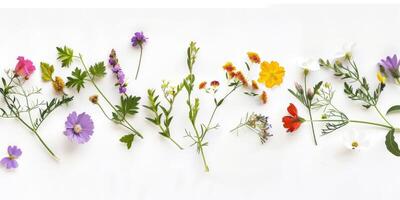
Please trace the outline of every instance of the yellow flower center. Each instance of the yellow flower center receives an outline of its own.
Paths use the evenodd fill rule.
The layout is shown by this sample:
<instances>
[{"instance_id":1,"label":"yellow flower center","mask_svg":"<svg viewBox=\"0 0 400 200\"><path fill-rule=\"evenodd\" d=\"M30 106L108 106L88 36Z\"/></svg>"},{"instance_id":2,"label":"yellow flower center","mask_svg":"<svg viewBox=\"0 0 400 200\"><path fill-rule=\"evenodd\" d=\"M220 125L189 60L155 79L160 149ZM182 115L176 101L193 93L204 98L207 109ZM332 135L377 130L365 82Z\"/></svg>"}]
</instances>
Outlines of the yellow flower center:
<instances>
[{"instance_id":1,"label":"yellow flower center","mask_svg":"<svg viewBox=\"0 0 400 200\"><path fill-rule=\"evenodd\" d=\"M79 134L82 130L82 128L80 124L76 124L75 126L74 124L73 130L74 128L74 133L77 134Z\"/></svg>"},{"instance_id":2,"label":"yellow flower center","mask_svg":"<svg viewBox=\"0 0 400 200\"><path fill-rule=\"evenodd\" d=\"M352 147L352 149L356 149L359 145L360 144L356 141L353 141L351 145Z\"/></svg>"}]
</instances>

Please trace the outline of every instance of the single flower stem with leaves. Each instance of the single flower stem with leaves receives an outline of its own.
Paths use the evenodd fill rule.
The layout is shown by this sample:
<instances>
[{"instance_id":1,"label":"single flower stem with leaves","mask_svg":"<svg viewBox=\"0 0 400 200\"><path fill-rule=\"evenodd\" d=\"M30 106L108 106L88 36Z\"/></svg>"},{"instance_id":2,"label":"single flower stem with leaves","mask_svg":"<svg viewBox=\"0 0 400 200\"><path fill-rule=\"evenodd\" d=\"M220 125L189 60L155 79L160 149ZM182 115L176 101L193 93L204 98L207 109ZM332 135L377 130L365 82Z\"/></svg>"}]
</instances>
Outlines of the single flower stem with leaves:
<instances>
[{"instance_id":1,"label":"single flower stem with leaves","mask_svg":"<svg viewBox=\"0 0 400 200\"><path fill-rule=\"evenodd\" d=\"M121 94L120 99L120 105L115 105L109 100L96 83L96 80L105 76L106 74L106 68L103 62L99 62L89 67L85 63L82 55L75 56L72 49L65 46L62 48L57 46L58 56L58 60L60 60L62 64L62 67L67 67L71 65L74 59L78 59L84 69L82 70L78 67L72 72L72 76L66 78L68 79L66 86L70 88L75 88L79 94L80 88L84 88L87 82L91 83L112 111L111 116L108 115L101 104L97 101L92 103L97 104L106 118L115 123L127 129L130 133L122 137L120 141L126 144L128 149L130 149L134 140L135 136L142 138L143 137L130 123L127 119L128 116L133 116L138 112L138 108L140 97L125 94Z\"/></svg>"},{"instance_id":2,"label":"single flower stem with leaves","mask_svg":"<svg viewBox=\"0 0 400 200\"><path fill-rule=\"evenodd\" d=\"M41 93L41 89L33 88L29 90L25 89L23 85L25 80L21 80L20 77L16 76L13 72L9 71L7 72L8 84L5 78L2 78L2 87L0 88L0 92L6 105L6 108L0 108L0 116L3 118L15 118L20 122L34 134L47 151L54 159L58 159L54 152L50 148L41 137L38 131L40 127L47 117L55 110L59 107L73 100L73 97L63 95L61 99L55 98L48 102L36 100L31 100L31 96L32 97ZM35 118L33 111L38 111L39 116ZM24 120L23 114L27 116Z\"/></svg>"}]
</instances>

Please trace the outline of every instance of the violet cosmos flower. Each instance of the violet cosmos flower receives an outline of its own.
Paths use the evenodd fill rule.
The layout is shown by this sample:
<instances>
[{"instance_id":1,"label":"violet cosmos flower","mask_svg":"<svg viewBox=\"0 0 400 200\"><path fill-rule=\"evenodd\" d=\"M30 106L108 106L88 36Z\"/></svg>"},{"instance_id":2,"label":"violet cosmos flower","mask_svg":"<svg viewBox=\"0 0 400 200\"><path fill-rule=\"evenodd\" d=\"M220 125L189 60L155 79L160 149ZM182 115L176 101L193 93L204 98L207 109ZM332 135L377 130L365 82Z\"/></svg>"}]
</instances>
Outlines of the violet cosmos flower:
<instances>
[{"instance_id":1,"label":"violet cosmos flower","mask_svg":"<svg viewBox=\"0 0 400 200\"><path fill-rule=\"evenodd\" d=\"M78 116L76 112L72 112L67 118L67 121L65 122L66 130L64 131L64 135L65 135L71 140L80 144L81 144L85 143L89 141L92 134L93 134L94 124L90 116L84 113L80 113Z\"/></svg>"},{"instance_id":2,"label":"violet cosmos flower","mask_svg":"<svg viewBox=\"0 0 400 200\"><path fill-rule=\"evenodd\" d=\"M22 153L21 149L20 149L16 146L8 146L7 152L8 150L8 156L3 158L0 162L0 164L7 168L7 169L11 169L16 168L18 167L18 163L17 163L16 159L20 157Z\"/></svg>"},{"instance_id":3,"label":"violet cosmos flower","mask_svg":"<svg viewBox=\"0 0 400 200\"><path fill-rule=\"evenodd\" d=\"M148 38L145 37L143 33L144 32L136 32L132 38L131 39L132 46L135 47L138 45L141 47L146 41Z\"/></svg>"},{"instance_id":4,"label":"violet cosmos flower","mask_svg":"<svg viewBox=\"0 0 400 200\"><path fill-rule=\"evenodd\" d=\"M399 70L400 64L400 59L399 61L396 54L394 54L393 57L387 56L386 59L382 59L380 63L379 64L381 67L382 68L388 71L389 71L393 78L397 79L400 78L400 74Z\"/></svg>"},{"instance_id":5,"label":"violet cosmos flower","mask_svg":"<svg viewBox=\"0 0 400 200\"><path fill-rule=\"evenodd\" d=\"M120 66L118 62L118 57L117 59L116 53L114 49L113 48L109 56L109 63L112 67L112 71L115 75L116 73L117 81L116 85L119 86L119 93L121 94L125 94L127 90L126 88L127 84L125 81L125 75Z\"/></svg>"}]
</instances>

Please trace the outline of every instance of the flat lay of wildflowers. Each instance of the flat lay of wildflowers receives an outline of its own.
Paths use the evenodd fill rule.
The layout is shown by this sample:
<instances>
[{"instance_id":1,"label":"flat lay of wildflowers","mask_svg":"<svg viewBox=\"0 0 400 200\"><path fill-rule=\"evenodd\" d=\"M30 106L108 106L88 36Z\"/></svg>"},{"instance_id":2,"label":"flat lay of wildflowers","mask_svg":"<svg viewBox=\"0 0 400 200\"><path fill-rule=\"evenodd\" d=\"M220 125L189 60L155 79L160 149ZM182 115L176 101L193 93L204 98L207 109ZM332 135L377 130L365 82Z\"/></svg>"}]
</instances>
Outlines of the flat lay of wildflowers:
<instances>
[{"instance_id":1,"label":"flat lay of wildflowers","mask_svg":"<svg viewBox=\"0 0 400 200\"><path fill-rule=\"evenodd\" d=\"M54 98L49 101L45 101L38 98L41 93L41 88L27 88L24 83L30 79L36 69L32 61L21 56L20 56L16 65L14 70L6 70L6 77L2 77L2 85L0 88L0 92L2 96L2 99L5 105L0 107L0 117L10 119L16 119L31 132L32 132L52 157L57 159L55 154L42 138L39 133L39 128L51 113L59 107L65 105L73 100L73 96L68 96L64 94L59 98Z\"/></svg>"},{"instance_id":2,"label":"flat lay of wildflowers","mask_svg":"<svg viewBox=\"0 0 400 200\"><path fill-rule=\"evenodd\" d=\"M125 144L128 149L130 149L136 136L143 138L140 132L135 129L128 120L127 118L134 115L138 112L138 108L140 97L129 95L126 92L127 83L125 81L125 76L118 61L115 50L111 50L108 61L111 70L117 80L114 85L118 88L118 92L120 96L120 100L119 104L113 104L106 96L96 83L100 79L106 75L106 67L104 62L98 62L90 66L87 66L81 54L75 54L71 48L65 47L57 47L58 56L58 60L62 63L62 67L69 67L74 61L78 61L82 67L76 67L72 72L71 76L67 77L66 87L74 89L78 92L88 84L91 84L96 90L98 94L89 97L89 101L98 106L106 118L116 124L128 130L128 134L121 137L120 141ZM78 143L83 143L88 141L92 132L93 126L90 118L84 114L79 115L77 120L76 117L76 113L72 113L68 118L65 134L72 140L76 141ZM104 107L105 104L112 112L108 114Z\"/></svg>"}]
</instances>

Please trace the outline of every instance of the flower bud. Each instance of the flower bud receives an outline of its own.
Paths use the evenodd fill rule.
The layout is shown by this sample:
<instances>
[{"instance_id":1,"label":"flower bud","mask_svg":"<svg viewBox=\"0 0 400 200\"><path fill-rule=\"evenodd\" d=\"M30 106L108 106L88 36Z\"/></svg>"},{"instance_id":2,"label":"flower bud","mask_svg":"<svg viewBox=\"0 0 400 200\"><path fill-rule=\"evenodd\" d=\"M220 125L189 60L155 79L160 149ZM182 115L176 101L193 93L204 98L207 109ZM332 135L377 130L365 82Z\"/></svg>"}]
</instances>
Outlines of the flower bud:
<instances>
[{"instance_id":1,"label":"flower bud","mask_svg":"<svg viewBox=\"0 0 400 200\"><path fill-rule=\"evenodd\" d=\"M89 97L90 102L92 102L94 104L98 104L98 95L93 95Z\"/></svg>"}]
</instances>

